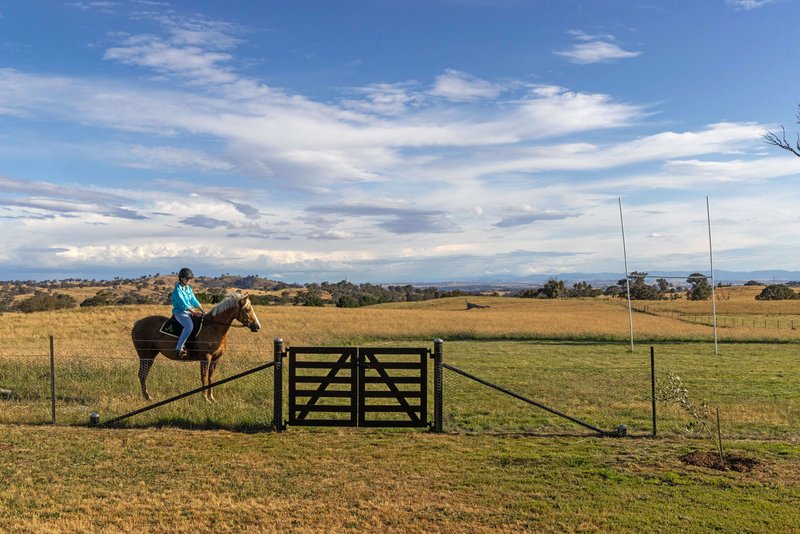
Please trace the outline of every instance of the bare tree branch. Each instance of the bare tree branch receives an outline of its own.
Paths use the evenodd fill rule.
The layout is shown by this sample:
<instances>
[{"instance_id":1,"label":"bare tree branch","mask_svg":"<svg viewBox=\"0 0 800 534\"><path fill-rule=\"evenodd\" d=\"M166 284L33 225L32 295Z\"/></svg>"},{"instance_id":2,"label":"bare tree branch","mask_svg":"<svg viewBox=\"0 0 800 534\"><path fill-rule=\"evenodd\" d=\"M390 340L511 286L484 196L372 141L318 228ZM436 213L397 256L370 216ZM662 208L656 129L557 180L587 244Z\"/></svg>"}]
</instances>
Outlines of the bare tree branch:
<instances>
[{"instance_id":1,"label":"bare tree branch","mask_svg":"<svg viewBox=\"0 0 800 534\"><path fill-rule=\"evenodd\" d=\"M800 158L800 133L797 135L796 148L791 146L791 144L787 141L786 136L785 128L781 125L782 134L779 137L776 133L769 131L762 135L762 139L765 143L776 146L780 148L791 152ZM798 121L800 124L800 112L798 112Z\"/></svg>"},{"instance_id":2,"label":"bare tree branch","mask_svg":"<svg viewBox=\"0 0 800 534\"><path fill-rule=\"evenodd\" d=\"M787 142L785 128L781 124L781 135L771 131L769 131L762 135L762 140L767 144L773 145L791 152L800 158L800 133L797 133L797 137L794 148L788 141ZM798 124L800 124L800 104L798 104L798 110L795 116Z\"/></svg>"}]
</instances>

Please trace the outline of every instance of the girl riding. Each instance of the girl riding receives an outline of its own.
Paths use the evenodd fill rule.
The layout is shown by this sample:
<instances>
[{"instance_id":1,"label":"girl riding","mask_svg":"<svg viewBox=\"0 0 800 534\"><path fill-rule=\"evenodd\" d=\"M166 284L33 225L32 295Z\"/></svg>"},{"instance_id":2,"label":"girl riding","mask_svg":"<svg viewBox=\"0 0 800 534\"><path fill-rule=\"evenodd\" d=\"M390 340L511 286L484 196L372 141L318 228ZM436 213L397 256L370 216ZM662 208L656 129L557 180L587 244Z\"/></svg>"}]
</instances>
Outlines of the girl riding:
<instances>
[{"instance_id":1,"label":"girl riding","mask_svg":"<svg viewBox=\"0 0 800 534\"><path fill-rule=\"evenodd\" d=\"M187 352L184 346L193 329L192 316L201 316L205 313L200 303L195 296L189 283L193 278L193 274L190 268L182 268L179 273L179 280L176 284L172 293L172 304L173 308L172 312L177 321L184 327L177 342L176 351L177 355L182 358L186 356Z\"/></svg>"}]
</instances>

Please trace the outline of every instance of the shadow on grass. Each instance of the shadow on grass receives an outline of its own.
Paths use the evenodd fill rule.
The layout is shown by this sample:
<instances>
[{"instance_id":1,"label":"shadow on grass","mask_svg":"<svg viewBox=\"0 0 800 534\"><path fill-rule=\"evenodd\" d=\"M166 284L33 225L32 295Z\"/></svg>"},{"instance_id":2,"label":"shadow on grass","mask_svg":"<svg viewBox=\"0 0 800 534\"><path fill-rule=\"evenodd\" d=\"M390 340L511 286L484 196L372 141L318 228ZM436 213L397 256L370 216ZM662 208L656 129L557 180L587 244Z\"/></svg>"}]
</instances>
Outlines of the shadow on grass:
<instances>
[{"instance_id":1,"label":"shadow on grass","mask_svg":"<svg viewBox=\"0 0 800 534\"><path fill-rule=\"evenodd\" d=\"M121 422L108 425L102 425L95 427L99 429L133 429L174 428L188 430L209 430L216 431L221 430L249 434L275 431L272 423L267 423L252 421L245 421L233 423L222 422L211 419L207 419L203 421L194 420L187 417L177 416L166 416L140 423Z\"/></svg>"}]
</instances>

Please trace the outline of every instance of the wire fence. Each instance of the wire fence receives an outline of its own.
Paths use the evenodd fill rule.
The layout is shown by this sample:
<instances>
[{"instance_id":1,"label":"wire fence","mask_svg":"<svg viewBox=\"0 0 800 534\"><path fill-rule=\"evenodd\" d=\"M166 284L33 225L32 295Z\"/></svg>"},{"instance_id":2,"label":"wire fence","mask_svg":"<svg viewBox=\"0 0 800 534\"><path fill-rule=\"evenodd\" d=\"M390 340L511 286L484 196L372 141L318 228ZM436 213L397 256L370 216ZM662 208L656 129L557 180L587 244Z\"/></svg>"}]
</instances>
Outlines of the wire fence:
<instances>
[{"instance_id":1,"label":"wire fence","mask_svg":"<svg viewBox=\"0 0 800 534\"><path fill-rule=\"evenodd\" d=\"M518 342L445 342L443 359L446 363L562 413L610 432L623 423L632 435L649 435L653 433L650 359L647 350L630 353L623 344L553 344ZM138 375L138 358L133 349L108 339L81 340L54 339L52 353L48 337L0 340L5 348L0 353L0 423L59 424L88 424L90 413L99 412L102 422L151 404L142 397ZM673 376L680 376L690 399L700 408L704 404L720 410L724 435L731 438L800 438L800 365L791 346L737 344L726 347L721 356L712 355L705 347L667 344L655 348L655 381L658 389ZM443 431L461 433L514 433L583 435L588 431L570 421L477 382L446 368L443 375ZM260 430L273 428L274 370L266 369L216 387L217 403L208 403L199 393L138 415L123 423L129 426L168 426ZM148 376L148 388L156 402L201 386L199 364L158 358ZM273 345L265 340L260 343L231 343L217 368L216 382L273 361ZM683 434L693 419L679 404L658 401L656 405L658 435ZM434 420L434 376L432 359L427 368L427 420ZM281 414L288 415L288 398L282 395ZM284 369L281 389L288 392L288 374ZM421 346L425 344L411 341L401 346Z\"/></svg>"},{"instance_id":2,"label":"wire fence","mask_svg":"<svg viewBox=\"0 0 800 534\"><path fill-rule=\"evenodd\" d=\"M717 327L734 328L754 328L784 330L797 330L800 326L800 316L792 315L741 314L729 315L721 313L716 314ZM631 307L633 311L652 315L669 317L688 322L710 326L714 326L714 314L691 313L672 310L666 310L647 305Z\"/></svg>"},{"instance_id":3,"label":"wire fence","mask_svg":"<svg viewBox=\"0 0 800 534\"><path fill-rule=\"evenodd\" d=\"M150 404L143 398L138 377L139 361L133 349L119 344L115 339L84 340L59 338L54 340L52 353L49 338L31 338L10 344L4 339L4 346L13 348L0 352L0 423L40 423L88 424L91 412L100 413L103 421ZM215 393L220 403L206 403L200 393L140 415L124 424L135 426L167 425L180 427L269 428L272 423L273 376L267 372L254 374L220 386ZM175 361L158 356L149 373L147 386L155 401L197 388L201 385L200 363ZM272 360L271 351L251 345L229 344L227 352L218 362L214 379L218 381Z\"/></svg>"}]
</instances>

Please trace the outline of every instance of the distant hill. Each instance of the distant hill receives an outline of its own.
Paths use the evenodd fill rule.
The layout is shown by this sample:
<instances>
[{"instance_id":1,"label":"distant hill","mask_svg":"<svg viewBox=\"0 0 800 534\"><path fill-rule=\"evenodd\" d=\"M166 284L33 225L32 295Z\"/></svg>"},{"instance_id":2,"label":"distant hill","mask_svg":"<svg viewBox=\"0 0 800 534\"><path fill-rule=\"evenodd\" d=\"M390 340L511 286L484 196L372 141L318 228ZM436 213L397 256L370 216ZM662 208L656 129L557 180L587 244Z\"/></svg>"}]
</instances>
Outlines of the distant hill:
<instances>
[{"instance_id":1,"label":"distant hill","mask_svg":"<svg viewBox=\"0 0 800 534\"><path fill-rule=\"evenodd\" d=\"M451 289L480 289L484 291L508 289L521 289L529 287L539 287L550 279L562 280L569 284L585 281L596 287L607 287L615 284L624 277L624 273L598 272L575 272L569 273L543 274L524 276L504 275L488 276L467 280L411 283L418 287L428 287L432 286ZM714 279L717 283L740 285L752 280L766 284L800 281L800 271L773 270L741 271L715 270ZM683 271L649 271L644 269L652 278L654 284L656 277L667 277L676 285L680 285L691 272ZM695 271L708 275L708 270L699 269Z\"/></svg>"},{"instance_id":2,"label":"distant hill","mask_svg":"<svg viewBox=\"0 0 800 534\"><path fill-rule=\"evenodd\" d=\"M112 280L98 280L76 279L34 281L26 280L0 281L0 309L4 308L38 293L67 295L75 299L79 305L148 304L168 304L170 294L177 280L176 274L162 275L158 273L137 278L116 278ZM301 287L263 278L256 275L243 276L231 275L223 275L218 277L199 277L192 281L192 287L197 295L208 294L223 295L231 290L241 290L257 296L275 295L285 291Z\"/></svg>"}]
</instances>

